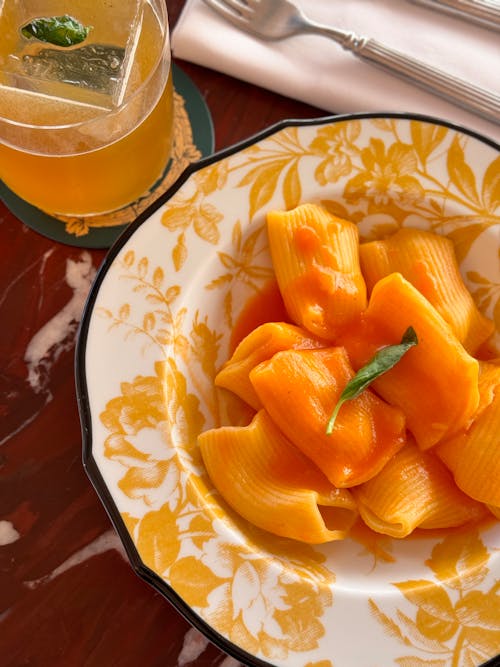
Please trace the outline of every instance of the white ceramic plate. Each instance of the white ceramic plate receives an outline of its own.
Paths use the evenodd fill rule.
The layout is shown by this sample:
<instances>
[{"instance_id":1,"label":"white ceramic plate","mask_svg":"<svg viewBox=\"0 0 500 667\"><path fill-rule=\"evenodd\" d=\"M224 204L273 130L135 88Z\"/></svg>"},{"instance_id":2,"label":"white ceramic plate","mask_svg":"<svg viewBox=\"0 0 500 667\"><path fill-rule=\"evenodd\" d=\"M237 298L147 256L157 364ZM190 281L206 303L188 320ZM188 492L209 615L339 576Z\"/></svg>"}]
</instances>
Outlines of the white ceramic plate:
<instances>
[{"instance_id":1,"label":"white ceramic plate","mask_svg":"<svg viewBox=\"0 0 500 667\"><path fill-rule=\"evenodd\" d=\"M469 132L429 118L397 115L365 115L285 122L250 140L191 166L164 198L132 225L111 251L96 280L81 325L77 354L77 381L84 438L84 464L124 542L134 568L223 650L247 664L285 667L475 667L496 655L500 645L499 568L500 523L397 541L358 530L351 539L319 547L298 544L257 530L231 512L213 489L202 464L196 442L198 432L226 420L228 408L214 391L213 376L228 355L229 334L244 304L272 276L263 222L270 207L290 207L304 201L322 202L358 224L364 238L388 233L402 225L423 227L450 236L455 242L463 275L480 308L500 326L499 195L500 146Z\"/></svg>"}]
</instances>

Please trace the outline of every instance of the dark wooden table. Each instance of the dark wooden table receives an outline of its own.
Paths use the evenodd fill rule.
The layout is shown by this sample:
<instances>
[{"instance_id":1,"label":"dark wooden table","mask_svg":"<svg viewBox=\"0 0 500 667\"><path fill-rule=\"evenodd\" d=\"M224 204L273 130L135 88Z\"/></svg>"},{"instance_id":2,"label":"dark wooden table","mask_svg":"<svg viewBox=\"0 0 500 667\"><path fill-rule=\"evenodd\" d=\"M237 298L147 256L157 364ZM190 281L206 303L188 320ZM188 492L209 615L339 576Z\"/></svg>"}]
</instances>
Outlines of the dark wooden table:
<instances>
[{"instance_id":1,"label":"dark wooden table","mask_svg":"<svg viewBox=\"0 0 500 667\"><path fill-rule=\"evenodd\" d=\"M0 202L0 654L0 667L38 666L43 667L185 667L234 667L238 664L202 637L165 599L137 577L126 558L109 519L83 469L81 459L82 440L74 385L74 356L76 332L93 271L99 267L106 254L104 250L88 250L54 242L28 228ZM177 62L199 88L212 114L217 150L233 144L282 119L320 117L326 112L274 94L201 67L181 61ZM184 0L167 0L171 27L175 25Z\"/></svg>"}]
</instances>

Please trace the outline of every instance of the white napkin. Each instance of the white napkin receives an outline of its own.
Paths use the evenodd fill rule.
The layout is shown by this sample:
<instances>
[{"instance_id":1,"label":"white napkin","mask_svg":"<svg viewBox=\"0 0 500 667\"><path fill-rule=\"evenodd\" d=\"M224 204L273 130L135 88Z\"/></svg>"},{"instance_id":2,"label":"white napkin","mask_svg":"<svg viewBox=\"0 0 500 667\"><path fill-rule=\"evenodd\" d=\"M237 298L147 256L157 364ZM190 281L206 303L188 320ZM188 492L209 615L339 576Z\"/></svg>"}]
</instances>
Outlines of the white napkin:
<instances>
[{"instance_id":1,"label":"white napkin","mask_svg":"<svg viewBox=\"0 0 500 667\"><path fill-rule=\"evenodd\" d=\"M481 118L361 61L332 40L316 35L301 35L275 42L261 41L239 30L220 17L200 0L188 0L172 33L172 49L176 57L217 70L292 98L298 99L333 113L384 111L397 111L426 114L458 124L500 143L500 126ZM297 0L305 14L316 21L377 39L383 43L500 94L500 34L413 4L407 0Z\"/></svg>"}]
</instances>

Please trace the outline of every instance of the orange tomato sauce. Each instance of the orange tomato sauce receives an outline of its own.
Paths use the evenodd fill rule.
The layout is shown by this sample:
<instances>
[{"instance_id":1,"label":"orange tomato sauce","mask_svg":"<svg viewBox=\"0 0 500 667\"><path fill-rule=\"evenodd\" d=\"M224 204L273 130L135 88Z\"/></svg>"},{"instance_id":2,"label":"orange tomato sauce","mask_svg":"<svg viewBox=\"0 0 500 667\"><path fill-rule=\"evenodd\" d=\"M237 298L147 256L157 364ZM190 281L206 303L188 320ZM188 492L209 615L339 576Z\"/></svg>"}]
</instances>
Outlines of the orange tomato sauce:
<instances>
[{"instance_id":1,"label":"orange tomato sauce","mask_svg":"<svg viewBox=\"0 0 500 667\"><path fill-rule=\"evenodd\" d=\"M243 338L260 325L269 322L291 322L285 307L277 282L273 279L267 283L261 291L247 301L233 328L230 341L230 352L231 354Z\"/></svg>"}]
</instances>

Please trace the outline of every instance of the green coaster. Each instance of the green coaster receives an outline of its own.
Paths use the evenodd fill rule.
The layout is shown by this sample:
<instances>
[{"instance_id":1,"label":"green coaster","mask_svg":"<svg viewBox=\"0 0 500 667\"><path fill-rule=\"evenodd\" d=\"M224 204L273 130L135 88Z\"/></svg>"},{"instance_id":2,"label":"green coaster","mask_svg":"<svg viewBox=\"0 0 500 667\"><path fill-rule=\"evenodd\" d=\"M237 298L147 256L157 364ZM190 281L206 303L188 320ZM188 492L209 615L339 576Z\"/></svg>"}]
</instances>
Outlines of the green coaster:
<instances>
[{"instance_id":1,"label":"green coaster","mask_svg":"<svg viewBox=\"0 0 500 667\"><path fill-rule=\"evenodd\" d=\"M214 149L214 134L211 116L207 106L198 89L192 81L177 65L173 63L174 103L174 139L173 156L160 179L140 199L125 207L111 213L96 216L76 217L54 216L46 213L26 202L9 189L4 183L0 180L0 197L11 211L30 228L51 239L74 246L88 248L109 248L126 227L144 210L169 188L189 164L212 153Z\"/></svg>"}]
</instances>

